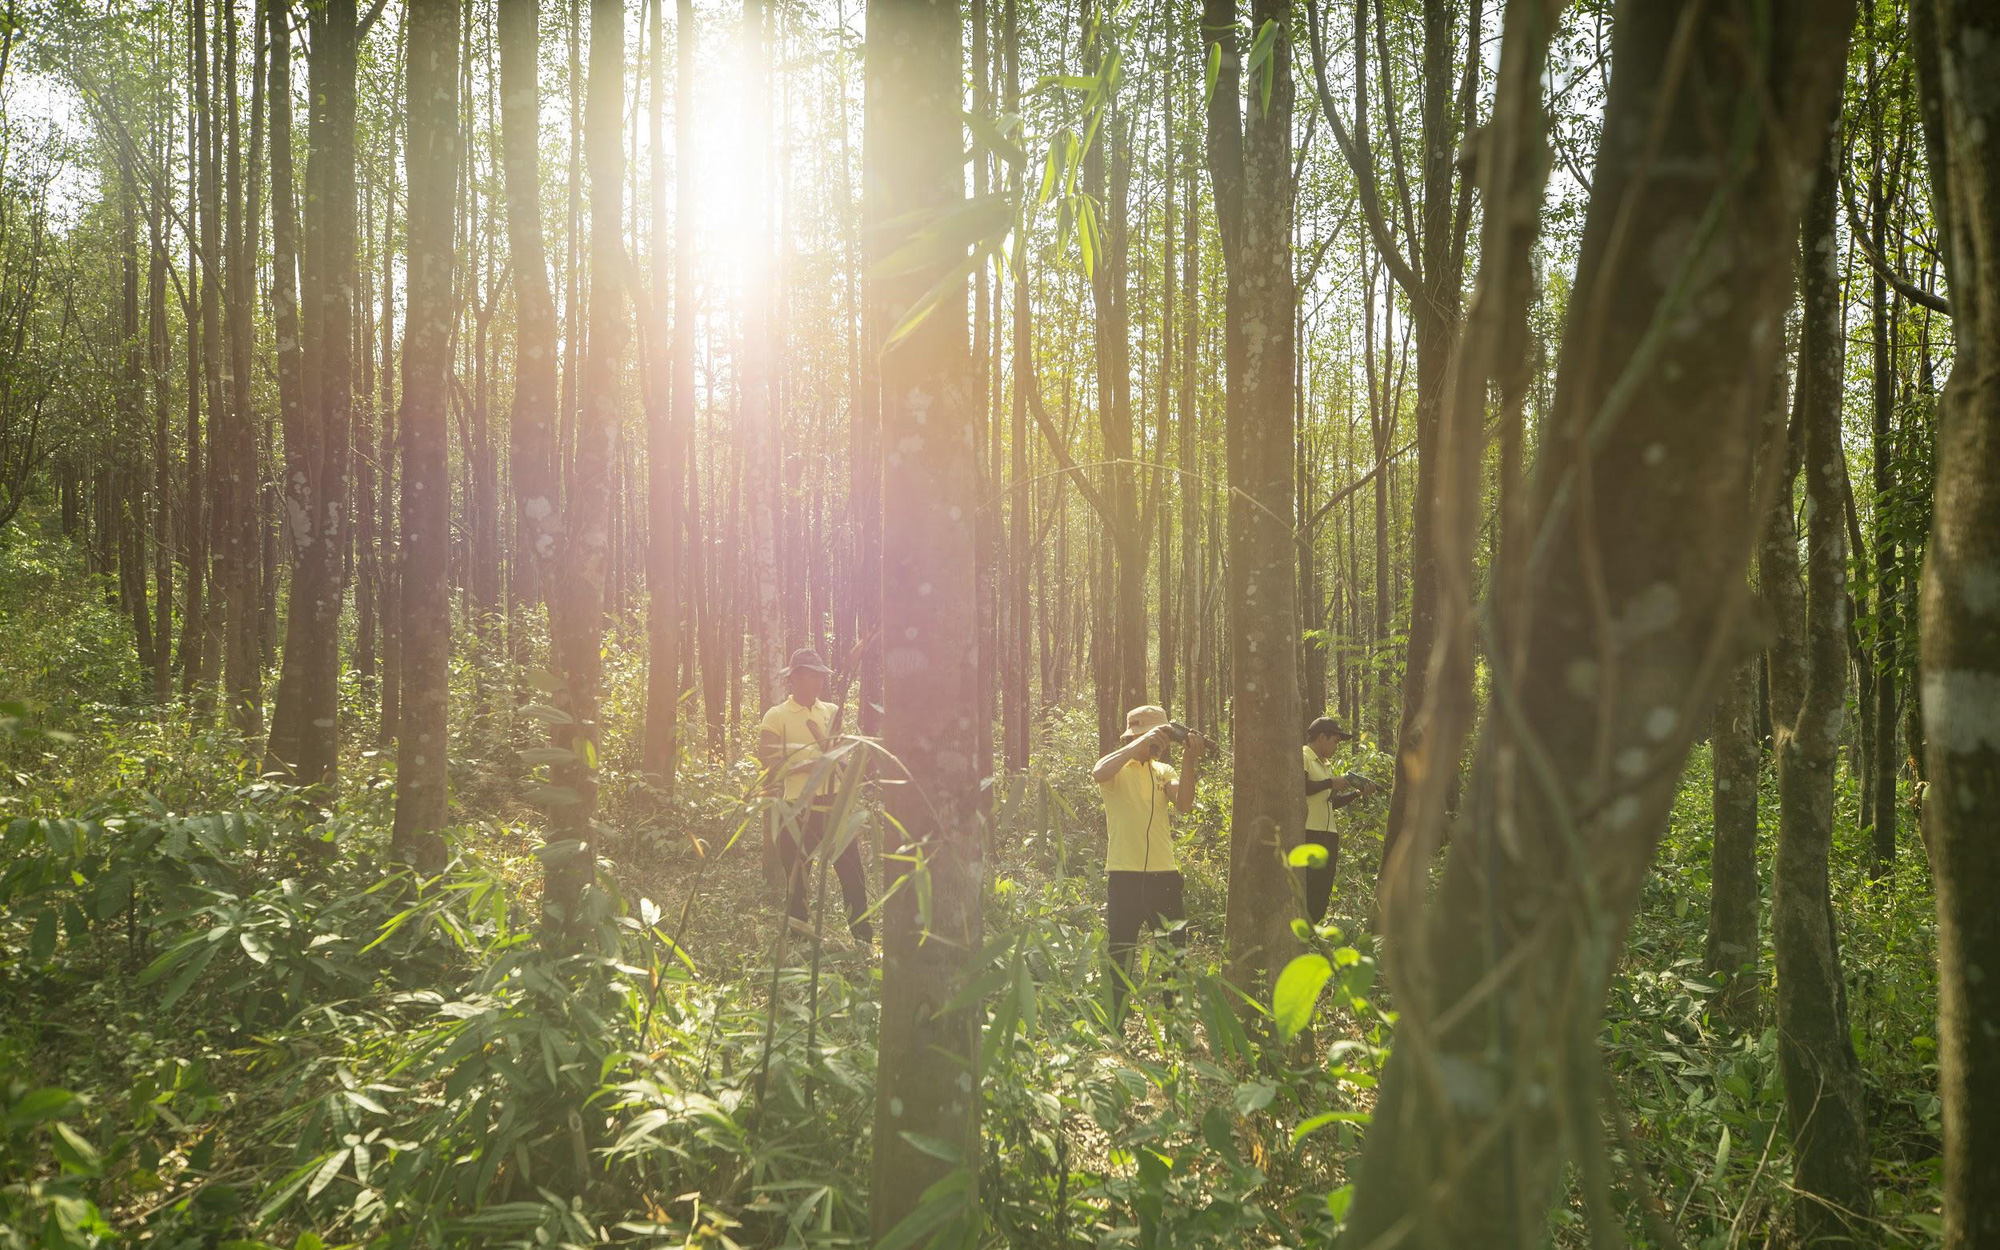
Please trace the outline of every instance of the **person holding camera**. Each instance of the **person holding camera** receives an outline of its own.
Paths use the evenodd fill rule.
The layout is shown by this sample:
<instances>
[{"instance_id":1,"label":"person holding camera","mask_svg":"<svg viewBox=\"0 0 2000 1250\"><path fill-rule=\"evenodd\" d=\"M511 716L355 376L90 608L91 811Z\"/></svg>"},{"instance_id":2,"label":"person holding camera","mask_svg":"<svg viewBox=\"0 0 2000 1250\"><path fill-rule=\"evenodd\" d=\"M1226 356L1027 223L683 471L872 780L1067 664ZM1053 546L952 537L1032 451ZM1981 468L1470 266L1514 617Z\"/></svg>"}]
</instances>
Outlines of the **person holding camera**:
<instances>
[{"instance_id":1,"label":"person holding camera","mask_svg":"<svg viewBox=\"0 0 2000 1250\"><path fill-rule=\"evenodd\" d=\"M766 793L780 799L795 818L789 825L781 821L777 834L777 857L786 881L788 923L801 935L812 935L807 900L811 860L828 832L826 827L834 789L833 777L824 777L809 795L815 768L837 732L839 713L836 704L819 698L833 672L813 649L797 649L783 673L789 696L766 712L760 724L759 753ZM836 856L832 864L849 916L851 935L864 946L873 942L866 882L858 838Z\"/></svg>"},{"instance_id":2,"label":"person holding camera","mask_svg":"<svg viewBox=\"0 0 2000 1250\"><path fill-rule=\"evenodd\" d=\"M1183 882L1171 839L1170 812L1188 813L1192 809L1200 760L1209 746L1204 737L1169 719L1162 707L1147 705L1130 709L1120 747L1097 760L1091 772L1104 800L1108 835L1106 856L1107 888L1106 916L1109 958L1106 974L1110 989L1111 1022L1114 1029L1122 1022L1133 954L1142 928L1169 931L1169 940L1182 949L1187 941L1185 927L1174 927L1185 918ZM1184 773L1178 772L1163 760L1172 743L1185 744Z\"/></svg>"},{"instance_id":3,"label":"person holding camera","mask_svg":"<svg viewBox=\"0 0 2000 1250\"><path fill-rule=\"evenodd\" d=\"M1356 798L1378 792L1380 787L1366 776L1341 770L1334 759L1346 743L1353 741L1354 735L1332 717L1321 716L1310 724L1302 751L1307 801L1307 819L1302 841L1322 846L1328 852L1324 866L1303 869L1306 910L1311 923L1320 924L1328 910L1341 841L1333 813L1351 804Z\"/></svg>"}]
</instances>

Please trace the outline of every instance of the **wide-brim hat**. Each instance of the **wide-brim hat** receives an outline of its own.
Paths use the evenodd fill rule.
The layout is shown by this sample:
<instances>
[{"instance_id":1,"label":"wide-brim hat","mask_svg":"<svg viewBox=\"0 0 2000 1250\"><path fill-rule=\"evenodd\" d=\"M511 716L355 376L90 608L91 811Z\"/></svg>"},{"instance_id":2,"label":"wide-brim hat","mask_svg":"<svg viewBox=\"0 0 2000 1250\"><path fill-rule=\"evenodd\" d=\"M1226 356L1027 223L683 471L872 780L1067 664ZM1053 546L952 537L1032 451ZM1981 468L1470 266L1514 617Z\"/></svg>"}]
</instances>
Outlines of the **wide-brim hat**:
<instances>
[{"instance_id":1,"label":"wide-brim hat","mask_svg":"<svg viewBox=\"0 0 2000 1250\"><path fill-rule=\"evenodd\" d=\"M816 651L810 648L802 648L793 652L788 665L781 671L784 676L789 677L800 672L815 672L825 676L831 676L833 671Z\"/></svg>"},{"instance_id":2,"label":"wide-brim hat","mask_svg":"<svg viewBox=\"0 0 2000 1250\"><path fill-rule=\"evenodd\" d=\"M1130 709L1126 716L1126 726L1120 741L1131 741L1154 729L1169 724L1169 718L1164 708L1157 705L1143 705Z\"/></svg>"}]
</instances>

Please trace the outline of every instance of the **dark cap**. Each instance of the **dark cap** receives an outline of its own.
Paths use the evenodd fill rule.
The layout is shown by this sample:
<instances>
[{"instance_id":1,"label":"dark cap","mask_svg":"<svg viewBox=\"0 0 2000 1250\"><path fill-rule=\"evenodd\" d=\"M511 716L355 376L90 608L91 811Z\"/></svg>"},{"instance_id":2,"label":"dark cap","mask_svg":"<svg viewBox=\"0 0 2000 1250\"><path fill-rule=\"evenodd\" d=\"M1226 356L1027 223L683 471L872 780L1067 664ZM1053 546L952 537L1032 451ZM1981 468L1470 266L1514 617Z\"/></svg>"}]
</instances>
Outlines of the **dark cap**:
<instances>
[{"instance_id":1,"label":"dark cap","mask_svg":"<svg viewBox=\"0 0 2000 1250\"><path fill-rule=\"evenodd\" d=\"M1332 736L1352 740L1356 735L1347 729L1335 718L1323 716L1316 719L1308 726L1306 736L1308 740L1324 736Z\"/></svg>"},{"instance_id":2,"label":"dark cap","mask_svg":"<svg viewBox=\"0 0 2000 1250\"><path fill-rule=\"evenodd\" d=\"M801 647L792 654L789 665L783 670L783 675L789 677L799 672L816 672L822 675L831 675L832 671L815 649Z\"/></svg>"}]
</instances>

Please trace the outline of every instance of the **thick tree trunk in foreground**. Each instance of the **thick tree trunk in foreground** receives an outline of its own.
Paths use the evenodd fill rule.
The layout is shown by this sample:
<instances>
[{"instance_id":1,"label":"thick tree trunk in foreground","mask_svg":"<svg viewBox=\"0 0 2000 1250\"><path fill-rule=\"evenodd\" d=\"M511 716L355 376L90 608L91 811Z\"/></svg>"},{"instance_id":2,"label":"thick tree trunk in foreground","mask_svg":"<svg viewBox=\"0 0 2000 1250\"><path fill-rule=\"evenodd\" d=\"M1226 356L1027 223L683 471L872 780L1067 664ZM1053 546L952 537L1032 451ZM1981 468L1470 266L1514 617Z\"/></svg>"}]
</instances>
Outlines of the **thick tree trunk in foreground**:
<instances>
[{"instance_id":1,"label":"thick tree trunk in foreground","mask_svg":"<svg viewBox=\"0 0 2000 1250\"><path fill-rule=\"evenodd\" d=\"M580 939L580 905L595 868L594 816L598 765L598 704L612 484L618 463L618 365L628 334L620 273L626 260L621 238L624 164L621 142L623 110L624 18L621 0L592 0L589 74L584 122L589 188L589 325L581 371L573 487L562 523L564 541L551 592L558 676L564 685L555 703L568 718L552 726L553 745L569 750L569 758L552 769L556 785L551 801L552 844L545 863L544 921L558 946L571 947Z\"/></svg>"},{"instance_id":2,"label":"thick tree trunk in foreground","mask_svg":"<svg viewBox=\"0 0 2000 1250\"><path fill-rule=\"evenodd\" d=\"M1304 798L1297 781L1297 746L1302 728L1297 673L1294 410L1296 299L1291 254L1294 190L1290 132L1293 94L1290 38L1280 32L1271 47L1269 66L1246 76L1240 68L1235 0L1205 0L1202 22L1208 38L1222 40L1221 67L1208 107L1208 149L1226 270L1228 529L1233 745L1230 868L1226 927L1230 980L1245 994L1263 998L1270 975L1294 951L1292 889L1285 854L1304 825ZM1253 0L1250 28L1288 21L1289 5L1273 0ZM1269 106L1262 102L1268 72Z\"/></svg>"},{"instance_id":3,"label":"thick tree trunk in foreground","mask_svg":"<svg viewBox=\"0 0 2000 1250\"><path fill-rule=\"evenodd\" d=\"M1945 1247L1952 1250L2000 1244L2000 1052L1993 1040L2000 1027L2000 914L1992 899L2000 874L2000 595L2000 303L2000 92L2000 13L1978 0L1918 0L1912 26L1955 320L1953 368L1945 391L1937 450L1937 496L1921 591L1921 687L1928 789L1926 817L1937 885L1939 917L1941 1095L1944 1106Z\"/></svg>"},{"instance_id":4,"label":"thick tree trunk in foreground","mask_svg":"<svg viewBox=\"0 0 2000 1250\"><path fill-rule=\"evenodd\" d=\"M908 771L911 783L886 790L888 811L927 865L929 902L927 935L914 882L905 880L884 905L882 990L871 1200L873 1230L879 1238L916 1210L927 1188L957 1170L965 1184L941 1200L953 1203L952 1224L978 1221L980 1008L977 1001L944 1011L974 968L982 943L982 808L978 770L975 516L978 476L975 430L982 399L966 341L966 291L960 278L914 331L880 357L883 472L882 599L885 746ZM933 219L962 201L960 23L957 0L871 0L866 13L867 104L879 178L870 223ZM941 249L918 272L871 280L868 298L892 324L948 274L958 258ZM941 1141L960 1152L961 1169L910 1143L909 1135Z\"/></svg>"},{"instance_id":5,"label":"thick tree trunk in foreground","mask_svg":"<svg viewBox=\"0 0 2000 1250\"><path fill-rule=\"evenodd\" d=\"M1834 810L1834 774L1842 735L1847 671L1845 530L1840 468L1840 401L1843 358L1835 210L1838 151L1831 136L1803 228L1801 283L1804 317L1798 372L1798 406L1808 521L1803 696L1791 725L1780 725L1777 744L1780 821L1773 875L1773 940L1776 969L1778 1049L1794 1152L1794 1231L1803 1246L1857 1242L1872 1204L1864 1099L1860 1072L1848 1029L1845 992L1829 888Z\"/></svg>"},{"instance_id":6,"label":"thick tree trunk in foreground","mask_svg":"<svg viewBox=\"0 0 2000 1250\"><path fill-rule=\"evenodd\" d=\"M1720 5L1621 7L1614 18L1611 78L1572 306L1526 525L1531 547L1502 553L1517 582L1496 588L1495 713L1489 715L1439 891L1396 959L1403 1018L1364 1150L1345 1245L1365 1246L1411 1225L1415 1244L1508 1247L1541 1244L1564 1161L1574 1150L1594 1220L1615 1220L1604 1171L1597 1030L1608 976L1658 841L1694 727L1708 710L1720 672L1711 658L1746 610L1742 576L1754 520L1750 483L1755 433L1781 337L1803 191L1836 97L1852 5L1796 2L1767 11L1729 0ZM1518 34L1547 33L1554 14L1510 8L1499 77L1505 88ZM1745 56L1743 30L1769 29L1762 56ZM1661 340L1650 334L1660 316L1679 329ZM1681 55L1704 72L1669 75Z\"/></svg>"},{"instance_id":7,"label":"thick tree trunk in foreground","mask_svg":"<svg viewBox=\"0 0 2000 1250\"><path fill-rule=\"evenodd\" d=\"M447 368L453 309L454 221L460 148L458 47L459 0L414 0L408 12L406 177L409 193L407 223L407 304L403 352L402 441L401 698L397 726L397 799L392 838L397 856L427 874L442 868L446 850L439 830L447 824L450 494L447 457Z\"/></svg>"},{"instance_id":8,"label":"thick tree trunk in foreground","mask_svg":"<svg viewBox=\"0 0 2000 1250\"><path fill-rule=\"evenodd\" d=\"M1725 681L1715 709L1711 737L1713 752L1713 847L1710 866L1711 888L1704 966L1709 975L1725 985L1715 1005L1718 1016L1733 1027L1747 1027L1757 1019L1759 942L1758 785L1761 755L1755 732L1754 703L1756 684L1753 660L1740 662Z\"/></svg>"}]
</instances>

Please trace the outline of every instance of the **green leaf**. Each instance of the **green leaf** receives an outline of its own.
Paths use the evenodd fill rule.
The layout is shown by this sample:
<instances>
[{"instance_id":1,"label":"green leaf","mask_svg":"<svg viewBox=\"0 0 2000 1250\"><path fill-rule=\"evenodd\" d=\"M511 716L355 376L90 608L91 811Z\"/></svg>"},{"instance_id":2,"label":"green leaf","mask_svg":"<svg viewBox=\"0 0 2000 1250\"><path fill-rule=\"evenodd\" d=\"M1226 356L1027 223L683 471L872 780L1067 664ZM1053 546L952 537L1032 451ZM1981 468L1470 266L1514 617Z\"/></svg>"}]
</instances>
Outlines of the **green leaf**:
<instances>
[{"instance_id":1,"label":"green leaf","mask_svg":"<svg viewBox=\"0 0 2000 1250\"><path fill-rule=\"evenodd\" d=\"M1263 74L1260 95L1260 106L1263 113L1268 115L1275 78L1277 60L1274 54L1278 38L1282 32L1276 19L1268 19L1259 30L1250 53L1249 68L1253 74L1261 70Z\"/></svg>"},{"instance_id":2,"label":"green leaf","mask_svg":"<svg viewBox=\"0 0 2000 1250\"><path fill-rule=\"evenodd\" d=\"M1028 159L1026 151L1008 135L994 119L973 113L965 113L964 122L979 142L1010 165L1018 166L1025 165Z\"/></svg>"},{"instance_id":3,"label":"green leaf","mask_svg":"<svg viewBox=\"0 0 2000 1250\"><path fill-rule=\"evenodd\" d=\"M898 1134L908 1144L922 1153L945 1162L958 1166L963 1160L962 1152L955 1144L937 1137L904 1130Z\"/></svg>"},{"instance_id":4,"label":"green leaf","mask_svg":"<svg viewBox=\"0 0 2000 1250\"><path fill-rule=\"evenodd\" d=\"M1368 1113L1351 1111L1334 1111L1317 1114L1301 1122L1293 1131L1292 1140L1295 1146L1307 1136L1321 1128L1333 1123L1346 1123L1367 1124L1371 1118Z\"/></svg>"},{"instance_id":5,"label":"green leaf","mask_svg":"<svg viewBox=\"0 0 2000 1250\"><path fill-rule=\"evenodd\" d=\"M72 1091L57 1087L43 1087L26 1094L8 1108L7 1117L9 1124L18 1128L31 1127L64 1114L76 1103L77 1097Z\"/></svg>"},{"instance_id":6,"label":"green leaf","mask_svg":"<svg viewBox=\"0 0 2000 1250\"><path fill-rule=\"evenodd\" d=\"M1326 1202L1328 1213L1337 1222L1344 1222L1347 1213L1351 1206L1355 1188L1350 1184L1343 1186L1327 1195Z\"/></svg>"},{"instance_id":7,"label":"green leaf","mask_svg":"<svg viewBox=\"0 0 2000 1250\"><path fill-rule=\"evenodd\" d=\"M547 703L529 703L520 709L522 714L545 723L559 725L574 724L574 718L565 711Z\"/></svg>"},{"instance_id":8,"label":"green leaf","mask_svg":"<svg viewBox=\"0 0 2000 1250\"><path fill-rule=\"evenodd\" d=\"M1218 81L1221 64L1222 50L1219 40L1209 44L1205 72L1204 105L1211 101Z\"/></svg>"},{"instance_id":9,"label":"green leaf","mask_svg":"<svg viewBox=\"0 0 2000 1250\"><path fill-rule=\"evenodd\" d=\"M1249 1081L1238 1085L1235 1095L1235 1104L1239 1114L1249 1115L1266 1107L1273 1101L1276 1093L1276 1085L1267 1081Z\"/></svg>"},{"instance_id":10,"label":"green leaf","mask_svg":"<svg viewBox=\"0 0 2000 1250\"><path fill-rule=\"evenodd\" d=\"M94 1177L102 1171L101 1156L94 1146L78 1132L66 1124L58 1122L54 1125L55 1137L53 1144L58 1159L65 1171L75 1174Z\"/></svg>"},{"instance_id":11,"label":"green leaf","mask_svg":"<svg viewBox=\"0 0 2000 1250\"><path fill-rule=\"evenodd\" d=\"M1321 992L1332 973L1332 966L1324 956L1316 953L1308 953L1296 957L1288 963L1275 984L1273 995L1273 1015L1282 1037L1289 1041L1309 1024Z\"/></svg>"},{"instance_id":12,"label":"green leaf","mask_svg":"<svg viewBox=\"0 0 2000 1250\"><path fill-rule=\"evenodd\" d=\"M210 943L192 960L188 963L168 986L160 1001L161 1010L171 1007L194 983L212 960L220 948L217 944Z\"/></svg>"},{"instance_id":13,"label":"green leaf","mask_svg":"<svg viewBox=\"0 0 2000 1250\"><path fill-rule=\"evenodd\" d=\"M269 964L271 957L271 950L268 942L261 933L246 928L239 935L240 944L252 961L260 965Z\"/></svg>"},{"instance_id":14,"label":"green leaf","mask_svg":"<svg viewBox=\"0 0 2000 1250\"><path fill-rule=\"evenodd\" d=\"M314 1174L306 1192L308 1199L316 1196L330 1185L338 1175L349 1154L348 1149L342 1148L329 1155Z\"/></svg>"},{"instance_id":15,"label":"green leaf","mask_svg":"<svg viewBox=\"0 0 2000 1250\"><path fill-rule=\"evenodd\" d=\"M1319 843L1307 842L1295 847L1287 854L1288 863L1293 867L1302 868L1323 868L1327 866L1329 859L1327 848Z\"/></svg>"},{"instance_id":16,"label":"green leaf","mask_svg":"<svg viewBox=\"0 0 2000 1250\"><path fill-rule=\"evenodd\" d=\"M529 767L567 764L575 760L576 754L568 748L555 746L541 746L524 749L518 752L520 762Z\"/></svg>"}]
</instances>

